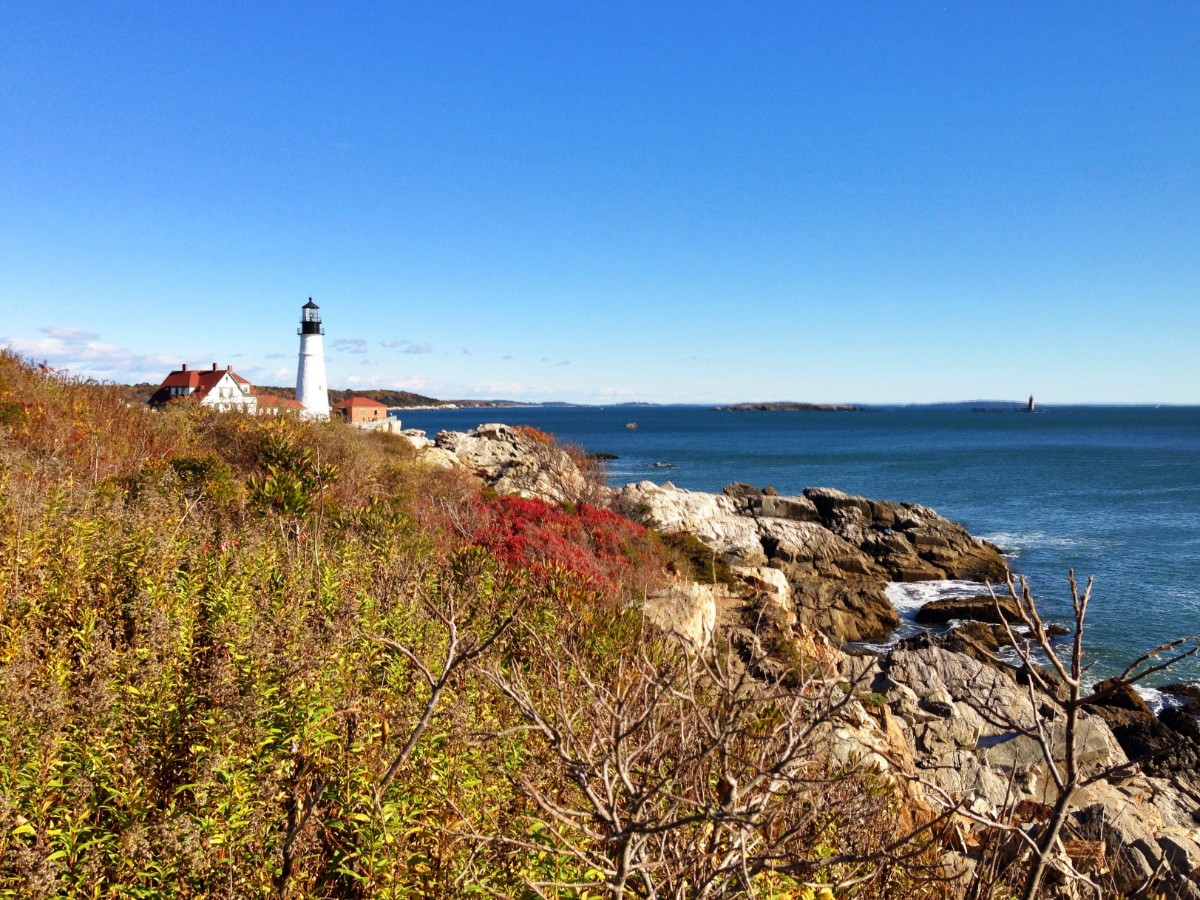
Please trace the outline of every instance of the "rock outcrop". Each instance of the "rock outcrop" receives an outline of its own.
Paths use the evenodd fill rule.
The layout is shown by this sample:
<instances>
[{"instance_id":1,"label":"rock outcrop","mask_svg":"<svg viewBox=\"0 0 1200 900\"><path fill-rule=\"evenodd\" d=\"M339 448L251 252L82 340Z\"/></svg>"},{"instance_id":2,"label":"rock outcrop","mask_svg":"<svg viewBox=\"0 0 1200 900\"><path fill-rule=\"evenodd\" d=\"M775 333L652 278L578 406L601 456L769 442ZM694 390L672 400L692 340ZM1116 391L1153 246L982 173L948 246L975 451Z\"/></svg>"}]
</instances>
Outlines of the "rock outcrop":
<instances>
[{"instance_id":1,"label":"rock outcrop","mask_svg":"<svg viewBox=\"0 0 1200 900\"><path fill-rule=\"evenodd\" d=\"M809 488L800 497L770 494L742 484L728 486L722 495L709 494L646 481L621 487L614 492L614 505L633 517L666 532L685 532L695 535L733 566L770 566L787 574L799 619L841 641L881 640L900 623L882 588L890 580L945 579L1003 580L1008 570L998 549L971 536L963 527L920 505L872 501L827 488Z\"/></svg>"},{"instance_id":2,"label":"rock outcrop","mask_svg":"<svg viewBox=\"0 0 1200 900\"><path fill-rule=\"evenodd\" d=\"M875 501L849 495L830 488L808 488L803 493L816 507L824 526L878 562L895 582L947 578L975 581L1003 581L1009 572L998 548L973 536L960 524L946 519L930 508L916 504Z\"/></svg>"},{"instance_id":3,"label":"rock outcrop","mask_svg":"<svg viewBox=\"0 0 1200 900\"><path fill-rule=\"evenodd\" d=\"M1058 795L1043 752L1030 730L1040 720L1061 760L1065 731L1062 713L1053 714L1051 698L1030 694L1009 672L939 645L935 640L896 649L877 662L871 687L889 704L895 729L904 735L919 776L947 801L963 801L977 814L1010 821L1028 810L1041 817ZM1200 898L1194 872L1200 860L1200 833L1195 816L1200 795L1176 777L1151 775L1135 769L1111 780L1099 780L1080 789L1075 797L1065 836L1094 844L1115 890L1122 896L1144 884L1157 869L1160 879L1156 887L1171 896ZM1084 776L1127 762L1130 756L1104 714L1085 714L1079 722L1075 757ZM1109 708L1141 716L1119 705Z\"/></svg>"},{"instance_id":4,"label":"rock outcrop","mask_svg":"<svg viewBox=\"0 0 1200 900\"><path fill-rule=\"evenodd\" d=\"M469 432L440 431L431 447L412 437L408 438L422 458L436 465L444 465L449 458L465 468L500 493L552 501L577 500L586 494L588 487L585 477L569 454L558 445L535 432L503 424L485 424Z\"/></svg>"},{"instance_id":5,"label":"rock outcrop","mask_svg":"<svg viewBox=\"0 0 1200 900\"><path fill-rule=\"evenodd\" d=\"M961 598L949 598L932 601L922 606L915 615L915 621L922 624L943 625L955 620L965 620L995 624L1001 624L1006 621L1012 626L1020 622L1020 611L1015 601L1008 594L999 594L994 598L989 595Z\"/></svg>"},{"instance_id":6,"label":"rock outcrop","mask_svg":"<svg viewBox=\"0 0 1200 900\"><path fill-rule=\"evenodd\" d=\"M713 586L693 583L671 583L646 597L643 608L647 619L659 629L678 638L685 644L695 650L701 649L712 640L716 624L717 606L716 592Z\"/></svg>"}]
</instances>

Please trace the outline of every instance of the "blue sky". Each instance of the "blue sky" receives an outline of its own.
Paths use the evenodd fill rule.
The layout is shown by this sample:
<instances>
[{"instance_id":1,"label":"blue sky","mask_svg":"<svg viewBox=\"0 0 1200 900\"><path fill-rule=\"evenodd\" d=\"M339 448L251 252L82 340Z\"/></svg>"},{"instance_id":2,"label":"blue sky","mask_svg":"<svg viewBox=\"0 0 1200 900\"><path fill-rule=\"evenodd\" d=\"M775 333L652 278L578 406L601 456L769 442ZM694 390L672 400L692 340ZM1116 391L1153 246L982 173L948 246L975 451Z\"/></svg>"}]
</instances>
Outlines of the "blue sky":
<instances>
[{"instance_id":1,"label":"blue sky","mask_svg":"<svg viewBox=\"0 0 1200 900\"><path fill-rule=\"evenodd\" d=\"M229 364L259 384L294 382L299 308L310 295L323 308L331 385L399 387L443 397L692 402L768 399L899 402L1037 396L1045 402L1200 402L1200 4L1190 3L393 3L9 3L0 9L0 343L79 374L120 381L158 380L180 362Z\"/></svg>"}]
</instances>

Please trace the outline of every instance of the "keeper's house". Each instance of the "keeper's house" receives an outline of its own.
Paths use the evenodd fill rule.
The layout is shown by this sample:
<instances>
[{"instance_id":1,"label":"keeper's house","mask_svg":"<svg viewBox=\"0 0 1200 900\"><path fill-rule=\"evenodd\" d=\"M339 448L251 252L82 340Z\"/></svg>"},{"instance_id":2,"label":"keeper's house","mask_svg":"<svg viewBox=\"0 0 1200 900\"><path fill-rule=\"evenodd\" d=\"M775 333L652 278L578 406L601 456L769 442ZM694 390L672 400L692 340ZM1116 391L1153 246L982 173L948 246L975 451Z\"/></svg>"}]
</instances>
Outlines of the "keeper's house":
<instances>
[{"instance_id":1,"label":"keeper's house","mask_svg":"<svg viewBox=\"0 0 1200 900\"><path fill-rule=\"evenodd\" d=\"M161 406L174 401L183 401L197 403L224 411L235 410L251 413L257 413L257 397L253 385L245 379L233 372L231 365L222 370L213 362L211 370L193 370L183 363L179 370L172 371L148 401L151 405Z\"/></svg>"}]
</instances>

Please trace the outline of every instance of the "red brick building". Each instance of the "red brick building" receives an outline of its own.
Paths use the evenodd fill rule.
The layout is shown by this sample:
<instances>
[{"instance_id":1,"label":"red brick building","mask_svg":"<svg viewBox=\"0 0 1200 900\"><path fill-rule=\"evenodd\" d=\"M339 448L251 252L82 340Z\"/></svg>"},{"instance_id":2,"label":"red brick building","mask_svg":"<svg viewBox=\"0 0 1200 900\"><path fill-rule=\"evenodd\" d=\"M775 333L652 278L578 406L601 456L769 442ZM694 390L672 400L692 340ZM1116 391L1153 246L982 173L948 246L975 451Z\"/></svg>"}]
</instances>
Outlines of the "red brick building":
<instances>
[{"instance_id":1,"label":"red brick building","mask_svg":"<svg viewBox=\"0 0 1200 900\"><path fill-rule=\"evenodd\" d=\"M349 424L358 424L385 421L387 417L387 406L374 400L364 397L352 397L332 405L333 411Z\"/></svg>"}]
</instances>

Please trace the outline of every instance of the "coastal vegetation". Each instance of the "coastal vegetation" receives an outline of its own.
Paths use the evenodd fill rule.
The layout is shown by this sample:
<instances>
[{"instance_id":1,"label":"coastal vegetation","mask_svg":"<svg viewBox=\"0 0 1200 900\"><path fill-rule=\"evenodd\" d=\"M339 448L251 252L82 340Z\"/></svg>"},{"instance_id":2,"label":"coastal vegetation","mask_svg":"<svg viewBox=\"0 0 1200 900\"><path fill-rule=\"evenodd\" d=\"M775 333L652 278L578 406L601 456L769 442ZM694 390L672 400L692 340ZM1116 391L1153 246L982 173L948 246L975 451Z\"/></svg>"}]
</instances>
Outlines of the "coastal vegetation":
<instances>
[{"instance_id":1,"label":"coastal vegetation","mask_svg":"<svg viewBox=\"0 0 1200 900\"><path fill-rule=\"evenodd\" d=\"M646 624L636 602L697 555L584 500L555 503L494 495L459 470L426 467L402 439L331 424L219 414L193 407L154 412L127 402L118 389L40 371L10 353L1 353L0 381L0 897L812 896L823 888L865 896L938 896L945 888L926 877L928 829L900 813L895 788L870 768L818 753L820 728L852 696L803 659L788 678L765 682L727 652L696 655Z\"/></svg>"}]
</instances>

